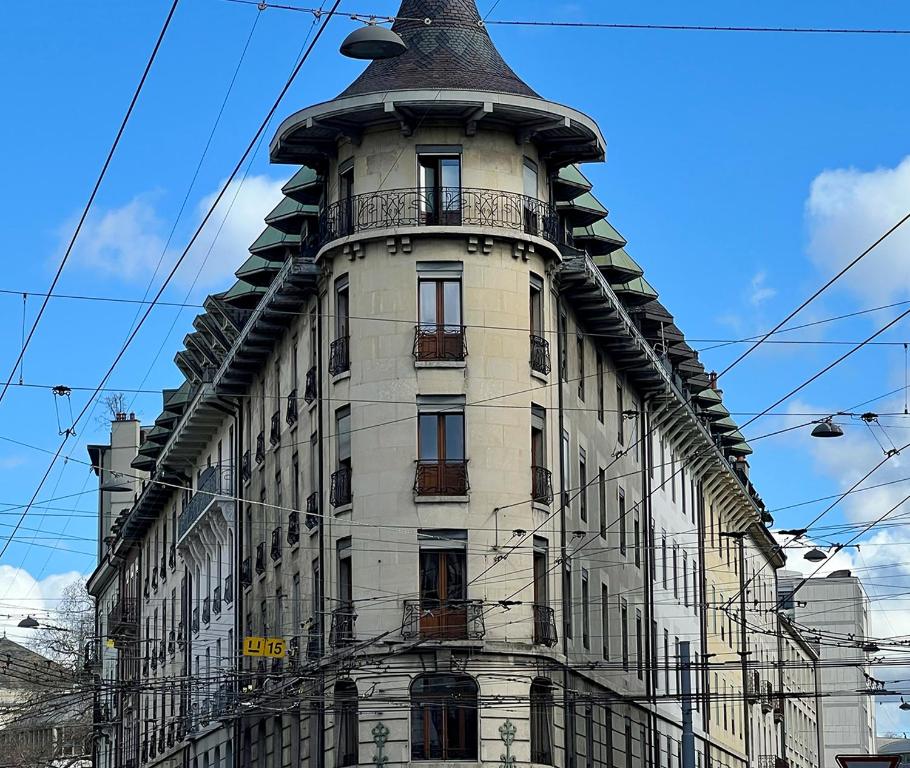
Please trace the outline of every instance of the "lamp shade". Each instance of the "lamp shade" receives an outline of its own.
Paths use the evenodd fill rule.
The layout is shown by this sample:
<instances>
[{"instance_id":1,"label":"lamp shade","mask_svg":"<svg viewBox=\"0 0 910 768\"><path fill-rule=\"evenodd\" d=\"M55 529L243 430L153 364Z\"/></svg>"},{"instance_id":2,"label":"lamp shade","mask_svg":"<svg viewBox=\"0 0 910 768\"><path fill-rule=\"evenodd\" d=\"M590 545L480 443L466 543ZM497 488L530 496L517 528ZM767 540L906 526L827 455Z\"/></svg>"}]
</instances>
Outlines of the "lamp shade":
<instances>
[{"instance_id":1,"label":"lamp shade","mask_svg":"<svg viewBox=\"0 0 910 768\"><path fill-rule=\"evenodd\" d=\"M30 615L18 623L19 628L33 629L39 627L39 622Z\"/></svg>"},{"instance_id":2,"label":"lamp shade","mask_svg":"<svg viewBox=\"0 0 910 768\"><path fill-rule=\"evenodd\" d=\"M407 50L407 46L399 35L391 29L375 24L371 24L355 30L343 41L340 50L343 55L350 58L365 60L378 60L394 58L401 55Z\"/></svg>"},{"instance_id":3,"label":"lamp shade","mask_svg":"<svg viewBox=\"0 0 910 768\"><path fill-rule=\"evenodd\" d=\"M819 562L823 561L827 559L827 555L819 549L815 548L808 552L804 555L804 559L811 562Z\"/></svg>"},{"instance_id":4,"label":"lamp shade","mask_svg":"<svg viewBox=\"0 0 910 768\"><path fill-rule=\"evenodd\" d=\"M830 420L826 420L817 424L813 429L811 435L816 438L831 438L842 437L844 434L843 430L840 425L837 424Z\"/></svg>"}]
</instances>

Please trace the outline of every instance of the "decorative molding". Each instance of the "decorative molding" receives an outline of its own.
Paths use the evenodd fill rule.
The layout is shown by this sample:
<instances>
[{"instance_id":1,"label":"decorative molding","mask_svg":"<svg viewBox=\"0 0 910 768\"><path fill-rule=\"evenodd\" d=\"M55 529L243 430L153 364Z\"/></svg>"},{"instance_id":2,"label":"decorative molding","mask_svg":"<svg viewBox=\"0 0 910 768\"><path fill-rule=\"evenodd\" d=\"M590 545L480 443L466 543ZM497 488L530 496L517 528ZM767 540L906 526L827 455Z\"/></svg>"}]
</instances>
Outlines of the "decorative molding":
<instances>
[{"instance_id":1,"label":"decorative molding","mask_svg":"<svg viewBox=\"0 0 910 768\"><path fill-rule=\"evenodd\" d=\"M517 762L515 756L511 754L511 749L517 730L515 726L508 718L499 728L500 737L505 746L505 752L500 757L500 768L515 768Z\"/></svg>"},{"instance_id":2,"label":"decorative molding","mask_svg":"<svg viewBox=\"0 0 910 768\"><path fill-rule=\"evenodd\" d=\"M491 253L493 246L493 237L481 237L472 235L467 238L467 251L472 254L480 251L486 255Z\"/></svg>"},{"instance_id":3,"label":"decorative molding","mask_svg":"<svg viewBox=\"0 0 910 768\"><path fill-rule=\"evenodd\" d=\"M356 241L351 243L346 243L343 247L343 254L347 257L349 261L353 261L358 258L364 258L365 254L360 241Z\"/></svg>"},{"instance_id":4,"label":"decorative molding","mask_svg":"<svg viewBox=\"0 0 910 768\"><path fill-rule=\"evenodd\" d=\"M372 728L371 732L376 749L376 753L371 760L377 768L381 768L388 763L388 756L383 753L390 731L381 721Z\"/></svg>"}]
</instances>

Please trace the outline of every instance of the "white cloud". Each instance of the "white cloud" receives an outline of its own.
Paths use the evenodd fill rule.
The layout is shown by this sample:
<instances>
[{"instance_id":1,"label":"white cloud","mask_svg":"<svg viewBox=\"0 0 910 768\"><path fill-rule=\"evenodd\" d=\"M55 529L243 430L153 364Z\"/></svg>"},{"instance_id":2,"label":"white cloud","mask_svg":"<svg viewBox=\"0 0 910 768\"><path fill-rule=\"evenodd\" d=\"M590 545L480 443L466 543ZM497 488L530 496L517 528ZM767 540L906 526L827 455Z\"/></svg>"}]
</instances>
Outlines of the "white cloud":
<instances>
[{"instance_id":1,"label":"white cloud","mask_svg":"<svg viewBox=\"0 0 910 768\"><path fill-rule=\"evenodd\" d=\"M9 638L27 645L33 638L34 630L18 629L18 623L28 615L34 616L38 621L53 622L53 613L65 588L75 582L86 578L76 571L50 575L37 581L27 570L7 565L0 565L0 583L6 588L0 601L0 628Z\"/></svg>"},{"instance_id":2,"label":"white cloud","mask_svg":"<svg viewBox=\"0 0 910 768\"><path fill-rule=\"evenodd\" d=\"M778 292L774 289L766 284L767 276L766 272L763 270L755 274L752 279L750 285L749 301L752 306L757 307L774 297Z\"/></svg>"},{"instance_id":3,"label":"white cloud","mask_svg":"<svg viewBox=\"0 0 910 768\"><path fill-rule=\"evenodd\" d=\"M0 457L0 470L5 470L14 469L25 464L27 460L24 456L15 454Z\"/></svg>"},{"instance_id":4,"label":"white cloud","mask_svg":"<svg viewBox=\"0 0 910 768\"><path fill-rule=\"evenodd\" d=\"M832 275L865 250L906 214L910 200L910 155L895 167L863 171L854 168L826 170L813 180L806 206L806 217L809 230L809 256L825 275ZM842 280L842 285L865 301L884 302L906 297L910 288L910 260L906 256L910 246L910 221L874 250Z\"/></svg>"},{"instance_id":5,"label":"white cloud","mask_svg":"<svg viewBox=\"0 0 910 768\"><path fill-rule=\"evenodd\" d=\"M134 283L146 284L158 268L156 284L160 283L178 258L191 232L175 237L165 252L166 239L171 223L162 217L155 204L159 195L141 194L122 206L94 212L86 221L74 252L74 261L99 276ZM248 256L247 250L265 226L263 219L281 199L281 187L285 181L258 174L232 182L176 275L175 282L186 287L195 282L197 288L227 288L234 272ZM203 198L197 206L192 226L196 227L217 196L217 190ZM71 222L61 229L61 239L68 238L72 228Z\"/></svg>"}]
</instances>

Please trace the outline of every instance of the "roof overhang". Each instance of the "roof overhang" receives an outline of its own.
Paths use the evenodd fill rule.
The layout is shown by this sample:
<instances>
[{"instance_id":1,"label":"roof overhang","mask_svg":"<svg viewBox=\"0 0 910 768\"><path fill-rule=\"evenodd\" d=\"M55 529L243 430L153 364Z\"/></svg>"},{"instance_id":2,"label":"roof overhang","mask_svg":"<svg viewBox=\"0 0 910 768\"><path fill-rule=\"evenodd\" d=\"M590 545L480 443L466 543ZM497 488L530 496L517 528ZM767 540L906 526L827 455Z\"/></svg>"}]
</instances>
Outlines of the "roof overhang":
<instances>
[{"instance_id":1,"label":"roof overhang","mask_svg":"<svg viewBox=\"0 0 910 768\"><path fill-rule=\"evenodd\" d=\"M294 113L283 121L270 145L270 156L274 163L303 164L315 169L323 169L328 159L335 156L339 141L346 137L358 144L365 131L390 127L399 128L405 136L411 135L418 125L462 123L466 135L474 135L480 126L514 132L517 144L532 142L537 145L542 157L556 168L574 163L604 161L606 154L606 142L595 121L581 112L556 103L528 96L464 90L404 90L353 96L322 103Z\"/></svg>"}]
</instances>

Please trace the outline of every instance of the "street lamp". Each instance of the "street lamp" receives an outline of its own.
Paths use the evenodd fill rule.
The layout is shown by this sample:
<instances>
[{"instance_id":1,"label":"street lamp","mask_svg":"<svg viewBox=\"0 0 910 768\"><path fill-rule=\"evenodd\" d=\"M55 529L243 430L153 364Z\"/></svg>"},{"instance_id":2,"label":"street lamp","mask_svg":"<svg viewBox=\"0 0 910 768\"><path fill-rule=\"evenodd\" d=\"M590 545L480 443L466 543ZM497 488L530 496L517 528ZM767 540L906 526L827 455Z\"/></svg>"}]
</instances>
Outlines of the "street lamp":
<instances>
[{"instance_id":1,"label":"street lamp","mask_svg":"<svg viewBox=\"0 0 910 768\"><path fill-rule=\"evenodd\" d=\"M27 617L19 622L17 626L20 628L29 629L34 629L40 626L39 622L30 615L27 616Z\"/></svg>"},{"instance_id":2,"label":"street lamp","mask_svg":"<svg viewBox=\"0 0 910 768\"><path fill-rule=\"evenodd\" d=\"M808 552L804 555L804 559L810 562L816 563L821 562L827 559L827 555L818 548L814 548Z\"/></svg>"},{"instance_id":3,"label":"street lamp","mask_svg":"<svg viewBox=\"0 0 910 768\"><path fill-rule=\"evenodd\" d=\"M394 58L401 55L407 51L407 46L400 36L393 30L379 25L372 19L367 25L356 30L346 37L341 46L340 51L345 57L364 60L378 60Z\"/></svg>"},{"instance_id":4,"label":"street lamp","mask_svg":"<svg viewBox=\"0 0 910 768\"><path fill-rule=\"evenodd\" d=\"M818 422L812 431L811 436L815 438L835 438L842 437L844 434L842 427L833 421L833 416L822 421Z\"/></svg>"}]
</instances>

